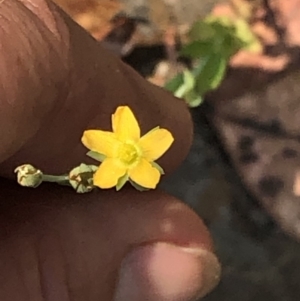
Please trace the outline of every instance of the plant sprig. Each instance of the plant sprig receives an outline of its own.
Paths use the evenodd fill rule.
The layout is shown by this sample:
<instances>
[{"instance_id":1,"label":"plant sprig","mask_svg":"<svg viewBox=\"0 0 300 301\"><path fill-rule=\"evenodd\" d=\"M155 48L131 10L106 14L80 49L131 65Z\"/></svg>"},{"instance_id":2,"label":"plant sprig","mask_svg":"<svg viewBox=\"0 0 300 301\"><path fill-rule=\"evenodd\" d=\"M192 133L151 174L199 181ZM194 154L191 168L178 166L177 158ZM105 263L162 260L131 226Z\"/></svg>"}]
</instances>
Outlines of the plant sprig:
<instances>
[{"instance_id":1,"label":"plant sprig","mask_svg":"<svg viewBox=\"0 0 300 301\"><path fill-rule=\"evenodd\" d=\"M189 41L180 51L180 55L193 61L193 67L190 69L186 68L183 72L178 74L165 85L166 89L174 93L176 97L184 98L190 107L196 107L201 104L206 93L219 87L225 76L230 59L235 54L242 49L254 52L259 52L263 49L261 43L253 33L247 21L241 18L234 20L228 17L221 17L209 16L204 19L196 22L192 27L188 35Z\"/></svg>"}]
</instances>

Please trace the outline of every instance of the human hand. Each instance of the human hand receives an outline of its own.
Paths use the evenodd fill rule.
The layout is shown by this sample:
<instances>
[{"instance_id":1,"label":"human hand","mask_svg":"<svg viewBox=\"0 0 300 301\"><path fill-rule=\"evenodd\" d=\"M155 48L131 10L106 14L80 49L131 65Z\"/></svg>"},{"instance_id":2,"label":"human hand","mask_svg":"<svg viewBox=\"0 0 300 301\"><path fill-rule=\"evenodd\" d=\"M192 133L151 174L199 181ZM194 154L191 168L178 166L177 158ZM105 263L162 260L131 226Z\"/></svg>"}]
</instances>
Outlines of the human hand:
<instances>
[{"instance_id":1,"label":"human hand","mask_svg":"<svg viewBox=\"0 0 300 301\"><path fill-rule=\"evenodd\" d=\"M12 181L14 167L24 163L30 163L50 173L63 173L79 163L86 161L86 150L80 141L83 131L90 128L110 129L110 116L119 105L129 105L141 121L142 133L158 125L171 131L175 139L171 148L159 162L168 174L180 164L188 152L192 138L192 126L189 114L183 102L175 99L166 92L146 82L127 66L100 47L92 38L49 1L39 0L5 0L0 5L0 84L1 105L0 128L1 143L0 148L0 195L0 263L1 267L0 286L0 301L24 301L43 300L56 301L163 300L182 301L205 295L217 284L220 270L208 231L193 211L174 198L158 190L140 193L129 187L123 188L121 192L106 190L80 196L67 188L44 184L36 189L22 188Z\"/></svg>"}]
</instances>

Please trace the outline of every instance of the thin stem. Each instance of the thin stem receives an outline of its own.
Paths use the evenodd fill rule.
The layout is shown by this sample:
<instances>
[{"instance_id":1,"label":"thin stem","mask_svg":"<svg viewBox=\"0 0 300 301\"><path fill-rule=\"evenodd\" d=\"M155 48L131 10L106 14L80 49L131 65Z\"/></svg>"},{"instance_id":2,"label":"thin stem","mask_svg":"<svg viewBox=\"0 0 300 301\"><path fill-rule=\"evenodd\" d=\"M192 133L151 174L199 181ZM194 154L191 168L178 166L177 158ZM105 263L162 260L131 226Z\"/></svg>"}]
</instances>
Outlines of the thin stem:
<instances>
[{"instance_id":1,"label":"thin stem","mask_svg":"<svg viewBox=\"0 0 300 301\"><path fill-rule=\"evenodd\" d=\"M65 182L69 180L68 175L59 175L61 176L48 175L44 174L42 178L43 180L43 182L53 182L58 183Z\"/></svg>"}]
</instances>

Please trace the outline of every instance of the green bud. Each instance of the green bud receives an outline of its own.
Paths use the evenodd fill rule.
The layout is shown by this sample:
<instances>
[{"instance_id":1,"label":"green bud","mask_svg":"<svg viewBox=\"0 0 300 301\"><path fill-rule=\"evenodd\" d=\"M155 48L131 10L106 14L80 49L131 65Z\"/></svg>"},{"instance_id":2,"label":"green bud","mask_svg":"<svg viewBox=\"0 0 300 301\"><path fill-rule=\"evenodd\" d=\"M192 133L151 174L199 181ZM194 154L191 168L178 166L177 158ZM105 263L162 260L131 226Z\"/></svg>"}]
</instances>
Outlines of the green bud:
<instances>
[{"instance_id":1,"label":"green bud","mask_svg":"<svg viewBox=\"0 0 300 301\"><path fill-rule=\"evenodd\" d=\"M37 188L43 181L43 174L40 170L29 164L25 164L16 168L14 172L17 173L17 180L18 182L21 186Z\"/></svg>"},{"instance_id":2,"label":"green bud","mask_svg":"<svg viewBox=\"0 0 300 301\"><path fill-rule=\"evenodd\" d=\"M80 166L76 167L70 171L69 176L69 182L73 188L74 188L77 193L86 193L92 191L95 187L93 184L93 176L98 167L93 165L87 165L83 163Z\"/></svg>"}]
</instances>

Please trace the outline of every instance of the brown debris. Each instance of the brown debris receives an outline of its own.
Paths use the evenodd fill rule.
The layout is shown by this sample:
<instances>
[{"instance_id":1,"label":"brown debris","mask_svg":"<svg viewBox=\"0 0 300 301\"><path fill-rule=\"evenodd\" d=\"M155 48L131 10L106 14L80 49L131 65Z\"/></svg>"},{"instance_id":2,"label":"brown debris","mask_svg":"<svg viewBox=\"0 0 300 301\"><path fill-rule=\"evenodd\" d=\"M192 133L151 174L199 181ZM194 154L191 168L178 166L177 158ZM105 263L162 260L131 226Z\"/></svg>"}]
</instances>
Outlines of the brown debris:
<instances>
[{"instance_id":1,"label":"brown debris","mask_svg":"<svg viewBox=\"0 0 300 301\"><path fill-rule=\"evenodd\" d=\"M102 40L114 27L114 23L111 22L114 17L122 11L122 6L120 2L115 0L53 0L79 24L94 36L98 40Z\"/></svg>"},{"instance_id":2,"label":"brown debris","mask_svg":"<svg viewBox=\"0 0 300 301\"><path fill-rule=\"evenodd\" d=\"M281 29L284 36L284 40L287 45L291 47L294 46L300 46L300 1L298 0L270 0L270 7L274 12L276 19L277 26Z\"/></svg>"}]
</instances>

